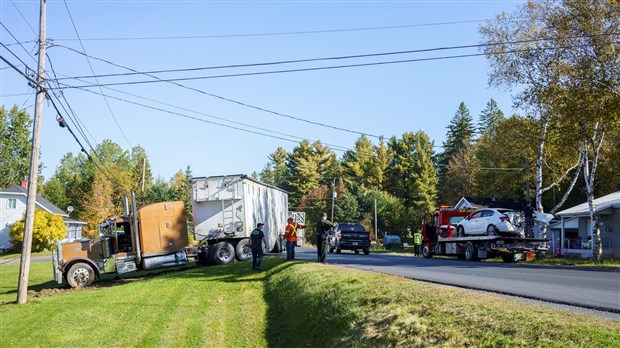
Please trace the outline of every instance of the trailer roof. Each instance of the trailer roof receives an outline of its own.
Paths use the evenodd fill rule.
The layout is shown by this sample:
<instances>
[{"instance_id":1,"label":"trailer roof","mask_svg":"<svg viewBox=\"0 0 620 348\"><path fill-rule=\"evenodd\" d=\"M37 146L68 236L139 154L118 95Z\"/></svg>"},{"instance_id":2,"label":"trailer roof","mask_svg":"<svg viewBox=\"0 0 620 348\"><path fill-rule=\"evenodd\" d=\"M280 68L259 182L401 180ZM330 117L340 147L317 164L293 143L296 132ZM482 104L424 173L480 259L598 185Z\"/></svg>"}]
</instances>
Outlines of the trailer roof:
<instances>
[{"instance_id":1,"label":"trailer roof","mask_svg":"<svg viewBox=\"0 0 620 348\"><path fill-rule=\"evenodd\" d=\"M233 175L220 175L205 177L194 177L190 179L190 182L194 182L199 180L200 179L212 179L217 178L234 177L238 177L242 179L246 179L267 187L273 188L288 194L289 192L285 190L272 185L267 184L244 174L235 174Z\"/></svg>"}]
</instances>

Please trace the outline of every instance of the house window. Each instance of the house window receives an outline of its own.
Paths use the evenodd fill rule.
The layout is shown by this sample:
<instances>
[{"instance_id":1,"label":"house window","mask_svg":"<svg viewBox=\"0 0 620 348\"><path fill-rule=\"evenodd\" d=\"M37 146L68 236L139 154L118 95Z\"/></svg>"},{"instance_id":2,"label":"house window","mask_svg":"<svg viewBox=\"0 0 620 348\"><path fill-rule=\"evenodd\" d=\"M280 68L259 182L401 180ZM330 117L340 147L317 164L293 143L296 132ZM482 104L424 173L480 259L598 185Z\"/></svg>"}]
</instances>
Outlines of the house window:
<instances>
[{"instance_id":1,"label":"house window","mask_svg":"<svg viewBox=\"0 0 620 348\"><path fill-rule=\"evenodd\" d=\"M16 209L16 200L15 198L11 198L7 200L7 209Z\"/></svg>"}]
</instances>

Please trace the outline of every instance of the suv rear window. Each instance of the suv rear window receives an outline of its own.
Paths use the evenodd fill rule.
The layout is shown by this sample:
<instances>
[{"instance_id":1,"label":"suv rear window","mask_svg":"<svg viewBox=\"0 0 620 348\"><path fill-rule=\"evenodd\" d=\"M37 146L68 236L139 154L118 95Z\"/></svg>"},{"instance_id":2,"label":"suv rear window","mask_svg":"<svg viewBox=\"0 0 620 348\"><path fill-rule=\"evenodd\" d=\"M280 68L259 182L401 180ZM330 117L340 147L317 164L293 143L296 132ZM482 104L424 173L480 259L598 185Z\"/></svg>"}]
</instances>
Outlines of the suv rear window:
<instances>
[{"instance_id":1,"label":"suv rear window","mask_svg":"<svg viewBox=\"0 0 620 348\"><path fill-rule=\"evenodd\" d=\"M365 231L364 227L360 224L354 223L339 223L337 229L341 231L356 232L363 232Z\"/></svg>"}]
</instances>

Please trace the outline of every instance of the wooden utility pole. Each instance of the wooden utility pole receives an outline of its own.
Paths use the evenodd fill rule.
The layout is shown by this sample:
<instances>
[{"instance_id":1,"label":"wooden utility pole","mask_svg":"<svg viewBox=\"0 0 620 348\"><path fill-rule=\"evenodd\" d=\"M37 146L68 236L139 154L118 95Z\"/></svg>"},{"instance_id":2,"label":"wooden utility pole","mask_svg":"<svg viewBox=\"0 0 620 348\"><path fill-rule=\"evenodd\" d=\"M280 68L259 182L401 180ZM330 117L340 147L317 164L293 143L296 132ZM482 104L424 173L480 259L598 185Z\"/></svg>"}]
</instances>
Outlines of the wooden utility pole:
<instances>
[{"instance_id":1,"label":"wooden utility pole","mask_svg":"<svg viewBox=\"0 0 620 348\"><path fill-rule=\"evenodd\" d=\"M43 101L46 93L44 84L45 64L46 32L46 0L40 0L40 29L37 78L36 98L33 127L33 136L30 167L30 172L27 195L27 204L22 251L19 278L17 300L18 304L25 304L27 301L27 293L29 274L33 230L37 188L38 174L38 167L40 148L40 128L42 115Z\"/></svg>"}]
</instances>

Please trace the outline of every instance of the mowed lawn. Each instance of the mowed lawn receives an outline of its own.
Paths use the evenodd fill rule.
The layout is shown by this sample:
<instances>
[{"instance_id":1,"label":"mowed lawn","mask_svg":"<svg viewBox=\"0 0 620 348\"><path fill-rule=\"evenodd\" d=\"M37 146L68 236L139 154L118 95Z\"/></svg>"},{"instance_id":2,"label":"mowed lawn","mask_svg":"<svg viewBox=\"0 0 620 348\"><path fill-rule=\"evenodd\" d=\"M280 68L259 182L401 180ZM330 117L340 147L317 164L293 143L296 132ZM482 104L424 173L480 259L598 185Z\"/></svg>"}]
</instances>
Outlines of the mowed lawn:
<instances>
[{"instance_id":1,"label":"mowed lawn","mask_svg":"<svg viewBox=\"0 0 620 348\"><path fill-rule=\"evenodd\" d=\"M222 266L194 267L153 275L103 282L97 287L80 291L55 289L49 263L32 263L31 274L32 293L27 305L15 305L18 265L0 265L0 342L7 347L99 347L103 346L186 347L439 347L620 347L620 322L601 319L586 315L560 311L502 297L481 294L454 288L421 283L397 277L313 263L285 262L278 258L265 259L264 272L252 272L248 262Z\"/></svg>"}]
</instances>

